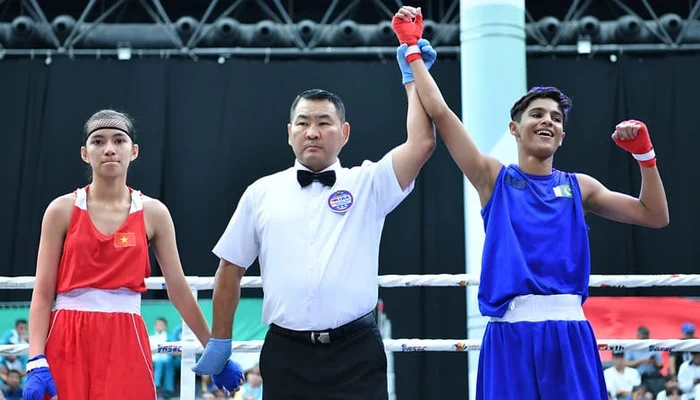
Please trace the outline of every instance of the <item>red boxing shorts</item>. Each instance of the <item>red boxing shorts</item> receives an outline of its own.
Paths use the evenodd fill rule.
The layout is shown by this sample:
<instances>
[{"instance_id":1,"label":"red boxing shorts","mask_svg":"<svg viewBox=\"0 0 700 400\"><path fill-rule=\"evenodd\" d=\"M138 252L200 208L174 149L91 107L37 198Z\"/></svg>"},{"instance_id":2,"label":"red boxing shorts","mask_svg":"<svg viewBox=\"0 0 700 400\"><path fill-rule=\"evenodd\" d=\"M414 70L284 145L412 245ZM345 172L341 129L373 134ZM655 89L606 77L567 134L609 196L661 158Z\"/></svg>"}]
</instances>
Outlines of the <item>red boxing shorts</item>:
<instances>
[{"instance_id":1,"label":"red boxing shorts","mask_svg":"<svg viewBox=\"0 0 700 400\"><path fill-rule=\"evenodd\" d=\"M56 302L56 309L52 312L45 352L46 358L56 385L58 398L62 400L106 400L110 399L155 400L156 396L151 353L147 329L140 314L140 294L124 290L113 291L89 289L71 292L67 295L59 295Z\"/></svg>"}]
</instances>

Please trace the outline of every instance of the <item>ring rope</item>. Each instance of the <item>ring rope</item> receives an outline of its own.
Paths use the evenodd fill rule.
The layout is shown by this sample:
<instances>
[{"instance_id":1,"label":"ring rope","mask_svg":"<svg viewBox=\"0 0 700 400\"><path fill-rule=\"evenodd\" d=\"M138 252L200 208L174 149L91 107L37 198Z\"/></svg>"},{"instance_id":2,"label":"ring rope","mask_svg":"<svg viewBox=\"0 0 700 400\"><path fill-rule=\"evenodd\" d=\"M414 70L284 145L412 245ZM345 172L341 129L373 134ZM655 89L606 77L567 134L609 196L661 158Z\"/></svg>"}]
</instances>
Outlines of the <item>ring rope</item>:
<instances>
[{"instance_id":1,"label":"ring rope","mask_svg":"<svg viewBox=\"0 0 700 400\"><path fill-rule=\"evenodd\" d=\"M644 340L636 339L632 340L622 339L599 339L597 342L599 351L646 351L669 352L700 352L700 339L648 339ZM481 349L481 340L466 339L384 339L385 351L396 352L422 352L426 351L445 352L454 352L477 351ZM183 346L192 346L197 354L203 353L203 348L198 342L168 342L151 346L152 353L181 354ZM250 341L232 341L232 352L259 352L262 348L263 340L254 340ZM19 355L28 354L29 344L17 344L15 345L0 345L0 355Z\"/></svg>"},{"instance_id":2,"label":"ring rope","mask_svg":"<svg viewBox=\"0 0 700 400\"><path fill-rule=\"evenodd\" d=\"M591 275L589 287L640 287L663 286L700 286L700 274L669 274L665 275ZM478 286L479 278L473 275L463 274L429 274L425 275L382 275L377 278L380 287L455 287ZM384 341L386 351L397 352L445 351L451 352L478 351L481 347L481 341L472 339L433 339L429 340L419 339L388 339ZM642 350L647 351L700 351L700 339L634 340L603 339L598 341L599 350L628 351ZM203 347L195 342L167 342L150 348L153 353L181 354L183 345L194 346L196 354L201 354ZM35 281L34 276L22 276L18 277L0 277L0 289L32 289ZM186 277L188 285L194 289L201 290L213 289L214 277ZM258 352L262 347L263 340L233 342L232 350L238 352ZM12 355L27 354L29 346L25 344L0 345L0 355ZM242 277L241 288L262 288L262 277ZM164 277L152 277L145 280L148 289L162 290L166 288Z\"/></svg>"},{"instance_id":3,"label":"ring rope","mask_svg":"<svg viewBox=\"0 0 700 400\"><path fill-rule=\"evenodd\" d=\"M618 287L622 288L662 286L700 286L700 275L669 274L671 275L590 275L589 287ZM479 277L475 275L461 274L429 274L425 275L382 275L378 277L378 286L383 287L466 287L479 285ZM421 352L430 351L457 352L480 351L482 340L466 339L383 339L386 352ZM700 351L700 339L638 340L598 339L597 343L599 351L633 351L637 350L648 351L675 352ZM188 396L195 391L193 371L185 372L185 366L195 365L196 355L203 353L203 347L196 341L191 338L192 334L183 321L183 337L186 341L169 342L151 346L151 352L182 355L180 363L183 367L181 379L181 396ZM0 277L0 289L33 289L36 278L32 276ZM212 290L214 285L214 277L205 277L191 276L185 278L196 297L197 290ZM252 341L236 341L232 343L232 352L260 352L263 345L262 339ZM29 353L29 344L18 344L14 345L0 345L0 355L25 355ZM166 283L164 277L150 277L145 280L147 288L153 290L166 290ZM262 288L262 277L242 277L241 288Z\"/></svg>"},{"instance_id":4,"label":"ring rope","mask_svg":"<svg viewBox=\"0 0 700 400\"><path fill-rule=\"evenodd\" d=\"M590 275L589 287L618 287L622 288L664 286L700 286L700 274L668 274L664 275ZM462 287L479 285L479 276L464 274L427 274L425 275L382 275L378 277L378 283L380 287ZM0 277L0 289L32 289L35 281L35 276L21 276L19 277ZM191 276L186 278L189 287L199 290L211 290L214 286L214 277L203 277ZM241 288L262 288L262 277L242 277ZM163 277L150 277L145 280L148 289L166 289L166 284Z\"/></svg>"}]
</instances>

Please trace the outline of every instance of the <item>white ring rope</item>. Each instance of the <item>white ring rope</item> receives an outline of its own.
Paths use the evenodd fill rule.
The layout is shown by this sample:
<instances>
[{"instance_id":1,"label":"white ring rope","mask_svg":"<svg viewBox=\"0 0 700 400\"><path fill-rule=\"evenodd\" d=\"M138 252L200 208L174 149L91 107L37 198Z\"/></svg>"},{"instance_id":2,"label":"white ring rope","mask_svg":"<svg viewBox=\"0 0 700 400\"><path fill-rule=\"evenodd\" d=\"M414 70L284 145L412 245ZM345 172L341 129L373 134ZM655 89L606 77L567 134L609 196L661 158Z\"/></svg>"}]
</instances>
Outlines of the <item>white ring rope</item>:
<instances>
[{"instance_id":1,"label":"white ring rope","mask_svg":"<svg viewBox=\"0 0 700 400\"><path fill-rule=\"evenodd\" d=\"M654 339L641 340L637 339L632 340L620 339L598 339L598 349L602 351L646 351L669 352L700 352L700 339L666 339L662 340ZM481 347L481 340L467 339L384 339L385 351L396 352L423 352L427 351L446 352L456 352L479 351ZM153 353L182 354L182 346L192 346L197 354L202 354L203 346L195 342L167 342L150 347ZM253 340L251 341L234 341L231 348L235 352L259 352L262 348L263 340ZM28 354L29 345L25 344L0 345L0 355L17 355Z\"/></svg>"},{"instance_id":2,"label":"white ring rope","mask_svg":"<svg viewBox=\"0 0 700 400\"><path fill-rule=\"evenodd\" d=\"M623 287L627 288L661 286L700 286L700 275L689 275L673 274L671 275L590 275L589 287ZM202 346L194 340L193 335L183 321L183 337L185 341L163 343L151 347L152 353L182 354L180 363L182 367L180 393L182 398L188 398L195 392L193 372L189 368L196 362L196 355L203 352ZM378 277L378 286L383 287L462 287L479 286L479 276L464 274L433 274L431 275L383 275ZM384 339L385 351L390 352L424 352L428 351L457 352L479 351L481 347L481 340L467 339ZM600 351L636 351L634 350L667 352L684 351L700 351L700 339L638 340L604 339L597 342ZM0 289L33 289L36 277L31 276L19 277L0 277ZM214 277L203 277L191 276L185 278L196 297L197 290L212 290L214 285ZM236 352L261 352L263 340L237 341L232 343L232 350ZM29 353L29 346L24 343L14 345L0 345L0 355L25 355ZM163 290L167 288L163 277L152 277L145 280L147 288L153 290ZM242 277L241 288L262 288L262 277Z\"/></svg>"},{"instance_id":3,"label":"white ring rope","mask_svg":"<svg viewBox=\"0 0 700 400\"><path fill-rule=\"evenodd\" d=\"M638 287L667 286L700 286L700 274L669 274L667 275L591 275L589 287L623 287L627 288ZM380 275L377 284L381 287L456 287L479 286L479 276L464 274L428 274L426 275ZM35 276L21 276L19 277L0 277L0 289L32 289L35 281ZM203 277L191 276L186 278L190 287L199 290L212 290L214 283L214 277ZM241 288L262 288L262 277L242 277ZM166 285L163 277L152 277L146 279L146 285L148 289L165 289Z\"/></svg>"}]
</instances>

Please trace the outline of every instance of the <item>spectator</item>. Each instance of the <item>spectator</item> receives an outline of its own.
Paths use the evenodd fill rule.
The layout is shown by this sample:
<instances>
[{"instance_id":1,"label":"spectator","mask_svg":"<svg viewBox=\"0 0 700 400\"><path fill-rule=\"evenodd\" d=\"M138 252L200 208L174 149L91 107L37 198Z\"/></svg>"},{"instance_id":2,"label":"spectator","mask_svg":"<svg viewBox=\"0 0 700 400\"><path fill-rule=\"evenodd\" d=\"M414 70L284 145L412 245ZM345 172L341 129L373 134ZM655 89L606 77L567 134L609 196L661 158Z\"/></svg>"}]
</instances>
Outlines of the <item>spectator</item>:
<instances>
[{"instance_id":1,"label":"spectator","mask_svg":"<svg viewBox=\"0 0 700 400\"><path fill-rule=\"evenodd\" d=\"M665 397L661 398L657 396L657 400L689 400L689 399L688 395L682 393L680 389L678 387L666 390L659 393L659 396L663 394L664 396Z\"/></svg>"},{"instance_id":2,"label":"spectator","mask_svg":"<svg viewBox=\"0 0 700 400\"><path fill-rule=\"evenodd\" d=\"M677 391L679 396L677 400L688 400L688 396L683 394L682 397L677 378L669 375L665 379L665 389L659 392L656 397L656 400L669 400L673 399L673 394Z\"/></svg>"},{"instance_id":3,"label":"spectator","mask_svg":"<svg viewBox=\"0 0 700 400\"><path fill-rule=\"evenodd\" d=\"M245 372L246 382L242 386L240 391L236 393L234 400L262 400L263 391L262 378L259 367L260 366L256 365Z\"/></svg>"},{"instance_id":4,"label":"spectator","mask_svg":"<svg viewBox=\"0 0 700 400\"><path fill-rule=\"evenodd\" d=\"M680 389L685 393L689 395L688 397L692 399L696 399L700 400L700 352L691 352L691 359L682 363L678 371L678 381Z\"/></svg>"},{"instance_id":5,"label":"spectator","mask_svg":"<svg viewBox=\"0 0 700 400\"><path fill-rule=\"evenodd\" d=\"M681 364L685 362L690 360L691 356L690 352L671 352L669 359L669 375L677 376ZM695 338L695 327L691 322L687 322L682 325L681 331L682 335L681 339L686 340Z\"/></svg>"},{"instance_id":6,"label":"spectator","mask_svg":"<svg viewBox=\"0 0 700 400\"><path fill-rule=\"evenodd\" d=\"M28 327L26 319L17 319L15 323L15 328L5 332L0 340L0 344L28 344ZM26 369L26 365L28 357L25 355L17 356L17 360L21 362L22 366L19 370L23 371ZM6 357L0 357L0 363L4 363Z\"/></svg>"},{"instance_id":7,"label":"spectator","mask_svg":"<svg viewBox=\"0 0 700 400\"><path fill-rule=\"evenodd\" d=\"M632 394L632 389L641 384L641 377L639 373L636 369L626 366L626 361L624 352L613 352L613 361L614 365L604 370L604 376L606 387L608 392L614 400L628 400Z\"/></svg>"},{"instance_id":8,"label":"spectator","mask_svg":"<svg viewBox=\"0 0 700 400\"><path fill-rule=\"evenodd\" d=\"M646 386L642 385L638 385L638 386L633 387L631 396L627 399L632 400L654 400L654 397L652 393L647 390Z\"/></svg>"},{"instance_id":9,"label":"spectator","mask_svg":"<svg viewBox=\"0 0 700 400\"><path fill-rule=\"evenodd\" d=\"M22 400L23 396L21 384L21 373L16 370L10 370L7 375L8 377L6 383L7 384L6 388L2 390L2 392L6 400Z\"/></svg>"},{"instance_id":10,"label":"spectator","mask_svg":"<svg viewBox=\"0 0 700 400\"><path fill-rule=\"evenodd\" d=\"M7 355L4 359L0 364L0 379L7 383L9 371L15 371L19 372L22 377L27 374L22 363L17 356L13 355Z\"/></svg>"},{"instance_id":11,"label":"spectator","mask_svg":"<svg viewBox=\"0 0 700 400\"><path fill-rule=\"evenodd\" d=\"M664 379L661 370L663 367L663 361L661 355L658 351L629 351L624 354L627 360L627 366L634 368L640 373L642 384L646 386L654 395L664 389ZM644 326L639 326L637 332L637 338L641 340L646 340L650 338L650 332L648 328Z\"/></svg>"},{"instance_id":12,"label":"spectator","mask_svg":"<svg viewBox=\"0 0 700 400\"><path fill-rule=\"evenodd\" d=\"M21 343L28 344L27 321L24 319L18 319L15 324L15 328L6 332L3 336L1 340L2 344L19 344Z\"/></svg>"}]
</instances>

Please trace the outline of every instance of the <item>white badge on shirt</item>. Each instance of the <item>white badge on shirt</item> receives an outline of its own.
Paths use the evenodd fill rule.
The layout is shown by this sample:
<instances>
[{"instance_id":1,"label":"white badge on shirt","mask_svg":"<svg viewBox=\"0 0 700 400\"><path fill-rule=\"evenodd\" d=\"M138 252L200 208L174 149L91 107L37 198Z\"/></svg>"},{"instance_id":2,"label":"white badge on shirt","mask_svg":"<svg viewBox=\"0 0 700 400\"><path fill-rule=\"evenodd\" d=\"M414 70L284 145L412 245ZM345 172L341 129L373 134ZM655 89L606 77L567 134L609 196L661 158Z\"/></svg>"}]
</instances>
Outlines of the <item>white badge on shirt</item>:
<instances>
[{"instance_id":1,"label":"white badge on shirt","mask_svg":"<svg viewBox=\"0 0 700 400\"><path fill-rule=\"evenodd\" d=\"M346 190L337 190L330 195L328 199L328 207L333 211L339 213L343 213L350 209L354 203L354 199L352 194Z\"/></svg>"}]
</instances>

